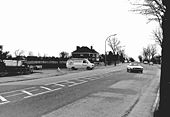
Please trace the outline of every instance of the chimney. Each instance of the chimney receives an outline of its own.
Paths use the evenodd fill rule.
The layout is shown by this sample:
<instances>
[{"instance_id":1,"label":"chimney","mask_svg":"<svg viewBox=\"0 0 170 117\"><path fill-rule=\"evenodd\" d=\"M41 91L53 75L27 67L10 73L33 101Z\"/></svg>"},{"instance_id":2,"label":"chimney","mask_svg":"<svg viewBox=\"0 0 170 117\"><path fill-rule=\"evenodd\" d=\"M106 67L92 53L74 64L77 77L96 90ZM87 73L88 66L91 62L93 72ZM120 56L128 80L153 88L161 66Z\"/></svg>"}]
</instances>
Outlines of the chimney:
<instances>
[{"instance_id":1,"label":"chimney","mask_svg":"<svg viewBox=\"0 0 170 117\"><path fill-rule=\"evenodd\" d=\"M93 48L93 46L91 46L91 51Z\"/></svg>"},{"instance_id":2,"label":"chimney","mask_svg":"<svg viewBox=\"0 0 170 117\"><path fill-rule=\"evenodd\" d=\"M80 49L80 46L77 46L76 48L77 50Z\"/></svg>"}]
</instances>

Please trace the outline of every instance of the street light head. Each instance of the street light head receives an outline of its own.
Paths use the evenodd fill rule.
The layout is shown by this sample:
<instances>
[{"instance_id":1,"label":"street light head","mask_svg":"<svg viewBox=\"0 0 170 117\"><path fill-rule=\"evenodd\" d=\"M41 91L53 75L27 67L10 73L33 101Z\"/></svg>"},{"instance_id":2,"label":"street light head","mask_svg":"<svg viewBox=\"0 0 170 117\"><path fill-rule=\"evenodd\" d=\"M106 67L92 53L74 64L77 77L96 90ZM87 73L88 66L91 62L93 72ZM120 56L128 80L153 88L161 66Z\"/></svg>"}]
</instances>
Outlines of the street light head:
<instances>
[{"instance_id":1,"label":"street light head","mask_svg":"<svg viewBox=\"0 0 170 117\"><path fill-rule=\"evenodd\" d=\"M114 34L113 36L117 35L118 34Z\"/></svg>"},{"instance_id":2,"label":"street light head","mask_svg":"<svg viewBox=\"0 0 170 117\"><path fill-rule=\"evenodd\" d=\"M115 35L110 35L110 36L106 38L105 42L110 38L113 36L116 36L118 34L113 34Z\"/></svg>"}]
</instances>

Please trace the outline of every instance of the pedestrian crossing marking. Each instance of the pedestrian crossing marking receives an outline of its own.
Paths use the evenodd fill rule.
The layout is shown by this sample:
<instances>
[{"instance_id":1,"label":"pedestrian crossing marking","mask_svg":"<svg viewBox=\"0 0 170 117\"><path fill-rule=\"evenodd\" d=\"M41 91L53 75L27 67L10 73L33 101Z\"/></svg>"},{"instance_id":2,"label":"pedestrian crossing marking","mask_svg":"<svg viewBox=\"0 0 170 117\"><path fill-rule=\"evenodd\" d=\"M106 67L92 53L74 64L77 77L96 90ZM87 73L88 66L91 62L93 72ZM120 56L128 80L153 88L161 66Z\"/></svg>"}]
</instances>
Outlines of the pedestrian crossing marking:
<instances>
[{"instance_id":1,"label":"pedestrian crossing marking","mask_svg":"<svg viewBox=\"0 0 170 117\"><path fill-rule=\"evenodd\" d=\"M27 91L23 90L21 91L31 96L33 95L33 94Z\"/></svg>"},{"instance_id":2,"label":"pedestrian crossing marking","mask_svg":"<svg viewBox=\"0 0 170 117\"><path fill-rule=\"evenodd\" d=\"M40 86L41 88L51 91L52 89L42 86Z\"/></svg>"},{"instance_id":3,"label":"pedestrian crossing marking","mask_svg":"<svg viewBox=\"0 0 170 117\"><path fill-rule=\"evenodd\" d=\"M3 102L7 102L7 100L3 97L0 95L0 100Z\"/></svg>"},{"instance_id":4,"label":"pedestrian crossing marking","mask_svg":"<svg viewBox=\"0 0 170 117\"><path fill-rule=\"evenodd\" d=\"M62 81L54 83L49 84L45 84L41 86L34 87L30 87L26 88L13 91L5 92L0 94L0 104L4 104L12 101L17 101L19 99L29 98L35 96L50 92L54 91L59 90L65 87L71 87L77 85L82 84L86 82L98 79L99 78L93 77L95 78L79 78L70 80ZM24 95L29 95L27 96Z\"/></svg>"}]
</instances>

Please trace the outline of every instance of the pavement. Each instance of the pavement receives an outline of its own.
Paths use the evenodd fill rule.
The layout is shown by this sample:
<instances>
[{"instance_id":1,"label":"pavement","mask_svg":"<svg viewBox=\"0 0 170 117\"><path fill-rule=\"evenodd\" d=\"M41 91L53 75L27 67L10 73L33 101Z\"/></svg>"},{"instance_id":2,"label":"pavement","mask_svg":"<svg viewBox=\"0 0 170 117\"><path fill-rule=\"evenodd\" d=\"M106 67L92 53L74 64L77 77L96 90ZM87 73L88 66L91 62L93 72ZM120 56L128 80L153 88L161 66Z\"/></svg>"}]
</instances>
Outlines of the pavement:
<instances>
[{"instance_id":1,"label":"pavement","mask_svg":"<svg viewBox=\"0 0 170 117\"><path fill-rule=\"evenodd\" d=\"M37 79L50 77L55 76L62 75L66 74L66 72L60 71L56 69L57 70L38 70L34 71L34 73L27 75L20 75L12 76L0 77L0 84L2 84L12 82L16 82L29 80L33 80Z\"/></svg>"},{"instance_id":2,"label":"pavement","mask_svg":"<svg viewBox=\"0 0 170 117\"><path fill-rule=\"evenodd\" d=\"M154 113L158 107L159 103L159 91L160 81L160 77L161 69L160 71L161 66L159 65L155 66L158 67L158 71L154 77L152 81L148 87L148 88L143 90L142 92L143 92L138 102L133 109L129 112L128 116L125 117L154 117Z\"/></svg>"},{"instance_id":3,"label":"pavement","mask_svg":"<svg viewBox=\"0 0 170 117\"><path fill-rule=\"evenodd\" d=\"M132 110L127 117L153 117L155 109L159 102L159 79L154 79L150 85L146 90L146 92L144 92L142 96L141 96L139 101Z\"/></svg>"}]
</instances>

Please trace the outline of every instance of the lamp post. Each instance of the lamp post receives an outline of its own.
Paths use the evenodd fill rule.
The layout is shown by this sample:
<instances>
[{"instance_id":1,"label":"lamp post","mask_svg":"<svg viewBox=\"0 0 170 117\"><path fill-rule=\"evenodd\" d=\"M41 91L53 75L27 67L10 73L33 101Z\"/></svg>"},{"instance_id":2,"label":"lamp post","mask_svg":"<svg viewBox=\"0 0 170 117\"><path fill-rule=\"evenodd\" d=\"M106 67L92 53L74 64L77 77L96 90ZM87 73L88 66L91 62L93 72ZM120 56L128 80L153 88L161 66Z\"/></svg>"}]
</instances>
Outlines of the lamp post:
<instances>
[{"instance_id":1,"label":"lamp post","mask_svg":"<svg viewBox=\"0 0 170 117\"><path fill-rule=\"evenodd\" d=\"M105 67L106 65L106 44L107 40L111 38L113 36L118 35L116 34L112 35L110 35L110 36L106 38L105 43Z\"/></svg>"}]
</instances>

